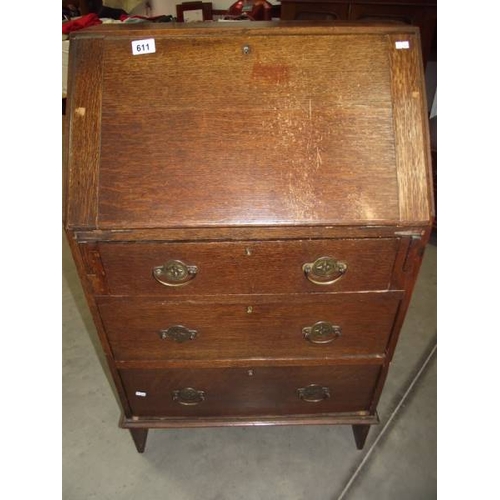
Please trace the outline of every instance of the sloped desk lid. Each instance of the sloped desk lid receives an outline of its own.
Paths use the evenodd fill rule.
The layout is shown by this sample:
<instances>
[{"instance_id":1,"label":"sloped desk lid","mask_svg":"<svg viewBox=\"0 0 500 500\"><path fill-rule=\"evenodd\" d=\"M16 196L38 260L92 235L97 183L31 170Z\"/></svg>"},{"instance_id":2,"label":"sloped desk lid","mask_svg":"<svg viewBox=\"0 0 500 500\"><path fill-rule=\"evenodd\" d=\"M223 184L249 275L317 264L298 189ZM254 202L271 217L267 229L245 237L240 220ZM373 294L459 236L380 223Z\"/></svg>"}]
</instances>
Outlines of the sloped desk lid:
<instances>
[{"instance_id":1,"label":"sloped desk lid","mask_svg":"<svg viewBox=\"0 0 500 500\"><path fill-rule=\"evenodd\" d=\"M213 23L209 26L156 25L102 26L74 34L71 44L69 88L69 142L66 223L69 228L95 229L342 224L397 224L428 223L432 215L426 108L418 33L417 28L253 23L249 25ZM131 41L151 39L155 41L155 52L133 56Z\"/></svg>"}]
</instances>

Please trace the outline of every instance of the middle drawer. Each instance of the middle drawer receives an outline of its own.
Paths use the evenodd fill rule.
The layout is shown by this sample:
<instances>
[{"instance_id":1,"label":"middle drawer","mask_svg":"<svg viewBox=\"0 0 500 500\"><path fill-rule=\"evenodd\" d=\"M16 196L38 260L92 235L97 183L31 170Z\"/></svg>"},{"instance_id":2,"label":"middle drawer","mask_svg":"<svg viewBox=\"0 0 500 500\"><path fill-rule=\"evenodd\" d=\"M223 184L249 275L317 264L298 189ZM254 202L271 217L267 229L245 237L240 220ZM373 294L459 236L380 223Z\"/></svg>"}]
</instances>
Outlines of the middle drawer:
<instances>
[{"instance_id":1,"label":"middle drawer","mask_svg":"<svg viewBox=\"0 0 500 500\"><path fill-rule=\"evenodd\" d=\"M98 297L98 306L116 361L141 360L273 359L280 358L334 358L357 355L382 355L385 350L400 299L400 292L379 293L327 294L274 296L220 296L217 300L168 300L126 297Z\"/></svg>"}]
</instances>

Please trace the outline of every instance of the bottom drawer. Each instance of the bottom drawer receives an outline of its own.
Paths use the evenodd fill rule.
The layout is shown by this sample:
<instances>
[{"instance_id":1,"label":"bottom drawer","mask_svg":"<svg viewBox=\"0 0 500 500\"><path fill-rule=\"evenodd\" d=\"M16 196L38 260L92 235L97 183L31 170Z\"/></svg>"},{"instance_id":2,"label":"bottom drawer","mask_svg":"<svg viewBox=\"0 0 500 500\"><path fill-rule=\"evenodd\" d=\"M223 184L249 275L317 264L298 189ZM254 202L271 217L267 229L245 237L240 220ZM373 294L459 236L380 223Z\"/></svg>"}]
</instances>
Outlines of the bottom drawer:
<instances>
[{"instance_id":1,"label":"bottom drawer","mask_svg":"<svg viewBox=\"0 0 500 500\"><path fill-rule=\"evenodd\" d=\"M381 368L379 365L355 365L237 368L177 369L127 369L120 372L134 417L192 417L302 415L324 413L368 411Z\"/></svg>"}]
</instances>

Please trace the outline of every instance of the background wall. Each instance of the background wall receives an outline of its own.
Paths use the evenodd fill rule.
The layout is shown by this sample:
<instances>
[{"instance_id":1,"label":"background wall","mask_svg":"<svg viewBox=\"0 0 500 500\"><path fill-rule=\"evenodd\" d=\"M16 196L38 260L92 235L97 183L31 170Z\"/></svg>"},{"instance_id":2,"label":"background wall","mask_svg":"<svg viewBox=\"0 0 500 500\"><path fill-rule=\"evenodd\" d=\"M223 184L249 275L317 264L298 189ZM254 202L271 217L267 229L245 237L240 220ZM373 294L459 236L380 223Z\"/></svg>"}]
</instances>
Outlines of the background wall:
<instances>
[{"instance_id":1,"label":"background wall","mask_svg":"<svg viewBox=\"0 0 500 500\"><path fill-rule=\"evenodd\" d=\"M151 16L166 15L176 15L176 5L182 3L182 0L149 0L152 9ZM220 10L226 10L237 0L214 0L212 4L213 9ZM145 15L145 6L141 6L134 10L134 14L139 15ZM268 0L273 4L279 4L280 2L276 0Z\"/></svg>"}]
</instances>

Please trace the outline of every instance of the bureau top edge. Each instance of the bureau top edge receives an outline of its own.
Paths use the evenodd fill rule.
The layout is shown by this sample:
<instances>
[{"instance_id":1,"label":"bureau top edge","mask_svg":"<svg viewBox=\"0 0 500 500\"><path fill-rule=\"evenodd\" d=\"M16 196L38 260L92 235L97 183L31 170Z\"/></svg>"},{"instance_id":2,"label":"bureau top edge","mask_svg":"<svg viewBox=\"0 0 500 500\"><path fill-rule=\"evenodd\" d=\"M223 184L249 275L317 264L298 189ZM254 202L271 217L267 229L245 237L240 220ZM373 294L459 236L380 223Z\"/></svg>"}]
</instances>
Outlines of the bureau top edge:
<instances>
[{"instance_id":1,"label":"bureau top edge","mask_svg":"<svg viewBox=\"0 0 500 500\"><path fill-rule=\"evenodd\" d=\"M196 23L157 23L115 24L106 24L89 27L84 30L71 33L69 39L104 37L129 37L133 32L139 35L174 36L197 36L204 35L208 36L221 35L233 36L239 34L262 36L263 35L290 35L361 34L373 34L377 35L402 33L413 34L419 33L419 28L415 26L401 25L385 23L359 23L338 21L334 22L316 22L312 23L301 21L244 21L236 23L220 23L211 21Z\"/></svg>"}]
</instances>

